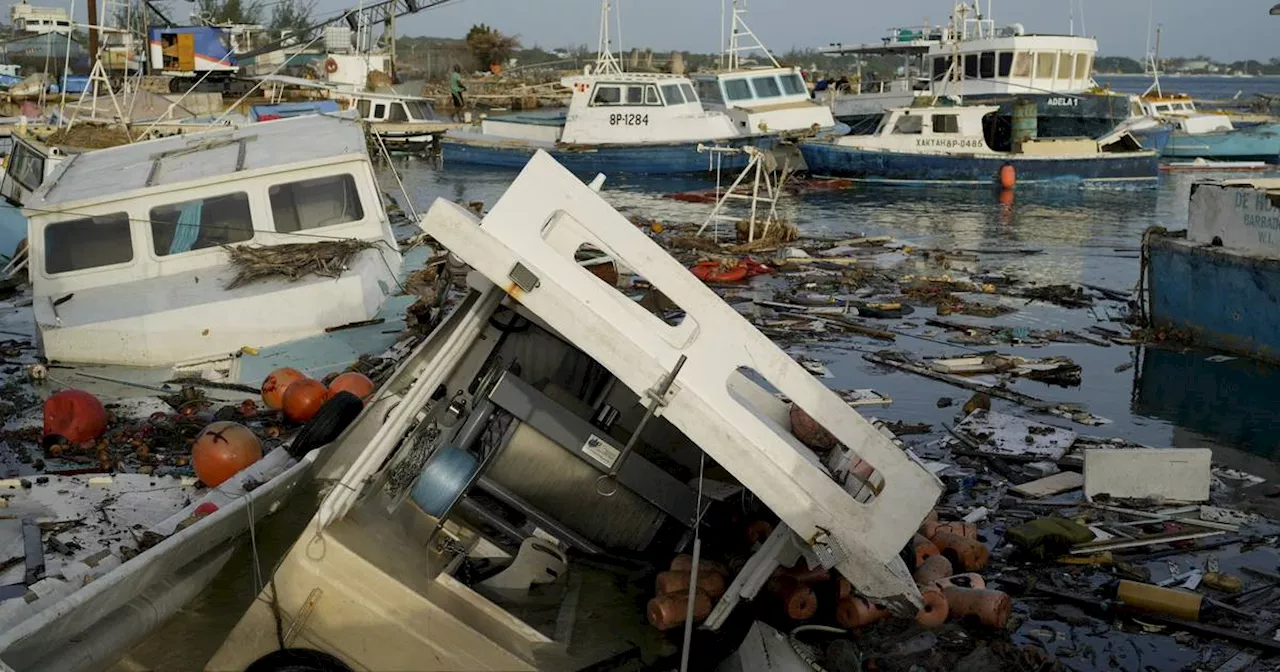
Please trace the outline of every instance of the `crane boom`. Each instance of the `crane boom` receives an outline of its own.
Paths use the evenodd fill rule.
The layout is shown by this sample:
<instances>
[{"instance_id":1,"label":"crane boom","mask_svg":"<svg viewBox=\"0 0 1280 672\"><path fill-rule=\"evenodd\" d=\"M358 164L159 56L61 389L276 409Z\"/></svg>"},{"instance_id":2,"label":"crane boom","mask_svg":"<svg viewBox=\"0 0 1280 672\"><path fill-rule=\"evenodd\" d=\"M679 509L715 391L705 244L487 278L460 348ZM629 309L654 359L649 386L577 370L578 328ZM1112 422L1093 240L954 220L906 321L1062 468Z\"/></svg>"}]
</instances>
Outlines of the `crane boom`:
<instances>
[{"instance_id":1,"label":"crane boom","mask_svg":"<svg viewBox=\"0 0 1280 672\"><path fill-rule=\"evenodd\" d=\"M286 39L278 40L236 56L240 58L246 58L276 51L286 46L286 43L307 42L314 38L318 31L330 25L345 22L354 30L358 30L360 14L364 13L368 24L390 21L392 17L401 17L446 4L457 0L384 0L358 8L354 8L334 17L316 22L300 30L294 32Z\"/></svg>"}]
</instances>

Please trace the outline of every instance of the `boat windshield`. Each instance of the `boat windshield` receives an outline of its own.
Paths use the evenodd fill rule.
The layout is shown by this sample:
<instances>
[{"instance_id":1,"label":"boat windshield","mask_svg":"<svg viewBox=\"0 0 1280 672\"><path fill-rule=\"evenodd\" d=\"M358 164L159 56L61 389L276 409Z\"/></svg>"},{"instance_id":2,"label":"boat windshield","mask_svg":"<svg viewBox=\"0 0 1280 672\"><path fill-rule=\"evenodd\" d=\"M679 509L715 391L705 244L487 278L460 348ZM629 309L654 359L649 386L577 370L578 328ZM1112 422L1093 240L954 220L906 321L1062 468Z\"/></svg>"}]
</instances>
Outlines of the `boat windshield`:
<instances>
[{"instance_id":1,"label":"boat windshield","mask_svg":"<svg viewBox=\"0 0 1280 672\"><path fill-rule=\"evenodd\" d=\"M23 187L29 191L33 191L42 184L45 167L45 157L28 145L19 142L15 144L7 166L7 172Z\"/></svg>"},{"instance_id":2,"label":"boat windshield","mask_svg":"<svg viewBox=\"0 0 1280 672\"><path fill-rule=\"evenodd\" d=\"M681 87L677 84L666 84L661 87L662 93L667 105L678 105L686 103L682 94Z\"/></svg>"},{"instance_id":3,"label":"boat windshield","mask_svg":"<svg viewBox=\"0 0 1280 672\"><path fill-rule=\"evenodd\" d=\"M427 101L403 101L408 110L411 117L415 120L421 120L425 121L435 119L436 116L433 108Z\"/></svg>"}]
</instances>

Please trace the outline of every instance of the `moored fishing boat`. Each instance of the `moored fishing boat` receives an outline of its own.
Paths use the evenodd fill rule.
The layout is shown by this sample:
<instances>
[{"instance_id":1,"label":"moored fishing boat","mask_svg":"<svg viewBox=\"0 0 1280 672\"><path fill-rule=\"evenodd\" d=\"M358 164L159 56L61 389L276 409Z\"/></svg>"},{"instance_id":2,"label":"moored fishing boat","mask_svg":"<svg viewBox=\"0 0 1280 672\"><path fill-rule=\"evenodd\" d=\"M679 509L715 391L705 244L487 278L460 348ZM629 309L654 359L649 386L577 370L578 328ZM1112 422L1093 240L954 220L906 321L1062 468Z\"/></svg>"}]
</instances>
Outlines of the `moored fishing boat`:
<instances>
[{"instance_id":1,"label":"moored fishing boat","mask_svg":"<svg viewBox=\"0 0 1280 672\"><path fill-rule=\"evenodd\" d=\"M572 92L569 108L563 117L515 115L482 119L477 127L449 132L441 141L445 162L520 168L538 151L545 151L575 173L703 173L715 167L709 155L699 152L698 145L710 143L771 149L779 143L779 135L740 131L726 113L705 111L690 79L679 75L647 73L590 73L564 78L561 83ZM724 168L740 168L746 164L745 155L726 154L719 160Z\"/></svg>"},{"instance_id":2,"label":"moored fishing boat","mask_svg":"<svg viewBox=\"0 0 1280 672\"><path fill-rule=\"evenodd\" d=\"M1276 289L1280 284L1280 179L1250 179L1196 184L1192 187L1187 228L1184 233L1153 232L1144 238L1143 250L1151 325L1163 331L1172 332L1210 347L1271 362L1280 361L1280 309Z\"/></svg>"},{"instance_id":3,"label":"moored fishing boat","mask_svg":"<svg viewBox=\"0 0 1280 672\"><path fill-rule=\"evenodd\" d=\"M987 185L1040 184L1089 185L1127 183L1154 185L1159 175L1158 153L1143 149L1133 137L1121 132L1099 140L1084 138L1035 138L1033 128L1023 128L1020 136L993 120L999 108L985 105L898 108L885 114L875 134L868 136L853 135L832 139L804 139L799 146L813 175L845 177L869 181Z\"/></svg>"}]
</instances>

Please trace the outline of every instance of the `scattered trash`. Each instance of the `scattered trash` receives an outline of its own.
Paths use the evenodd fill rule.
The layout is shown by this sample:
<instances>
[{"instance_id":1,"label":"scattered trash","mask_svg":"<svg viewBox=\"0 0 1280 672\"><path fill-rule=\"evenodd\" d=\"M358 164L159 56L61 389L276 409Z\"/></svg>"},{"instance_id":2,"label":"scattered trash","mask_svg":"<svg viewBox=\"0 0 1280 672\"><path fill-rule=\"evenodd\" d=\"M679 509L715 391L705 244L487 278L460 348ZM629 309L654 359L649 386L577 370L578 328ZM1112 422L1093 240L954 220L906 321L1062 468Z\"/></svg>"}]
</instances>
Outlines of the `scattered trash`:
<instances>
[{"instance_id":1,"label":"scattered trash","mask_svg":"<svg viewBox=\"0 0 1280 672\"><path fill-rule=\"evenodd\" d=\"M983 454L1033 460L1058 460L1065 454L1075 440L1075 432L1027 420L1006 414L979 409L968 416L955 427L955 433L970 439L974 450Z\"/></svg>"}]
</instances>

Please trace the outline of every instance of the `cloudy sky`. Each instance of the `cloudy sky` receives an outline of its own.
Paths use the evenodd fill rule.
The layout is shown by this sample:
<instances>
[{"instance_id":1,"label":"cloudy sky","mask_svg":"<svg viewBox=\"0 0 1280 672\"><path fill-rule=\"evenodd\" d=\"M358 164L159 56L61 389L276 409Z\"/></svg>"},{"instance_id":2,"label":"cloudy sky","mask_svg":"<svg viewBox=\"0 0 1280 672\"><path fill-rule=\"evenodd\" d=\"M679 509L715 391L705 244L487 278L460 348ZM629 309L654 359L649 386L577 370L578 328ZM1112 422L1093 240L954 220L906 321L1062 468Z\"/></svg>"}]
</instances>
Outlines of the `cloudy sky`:
<instances>
[{"instance_id":1,"label":"cloudy sky","mask_svg":"<svg viewBox=\"0 0 1280 672\"><path fill-rule=\"evenodd\" d=\"M1068 32L1074 6L1076 31L1099 39L1101 54L1141 57L1147 45L1148 11L1154 2L1156 22L1163 25L1163 54L1173 56L1207 55L1225 61L1253 58L1264 61L1280 55L1280 18L1267 15L1274 0L991 0L997 25L1021 22L1029 32ZM954 2L946 0L751 0L749 24L775 52L839 42L853 43L879 40L889 27L945 22ZM451 0L448 4L401 20L400 34L461 37L472 24L483 22L520 37L525 45L556 47L596 43L600 0ZM621 7L623 46L642 45L661 50L715 51L719 40L720 0L614 0ZM317 0L317 11L325 15L354 5L354 0ZM185 0L169 0L172 19L182 18L193 5ZM55 0L30 0L37 6L63 5ZM77 0L77 20L83 20L85 3ZM0 0L6 8L15 0Z\"/></svg>"},{"instance_id":2,"label":"cloudy sky","mask_svg":"<svg viewBox=\"0 0 1280 672\"><path fill-rule=\"evenodd\" d=\"M955 2L950 0L751 0L748 21L755 32L775 51L840 42L878 41L889 27L945 22ZM1280 55L1280 17L1267 14L1275 0L1155 0L1155 21L1163 25L1163 54L1170 56L1205 54L1224 61L1252 58L1264 61ZM456 0L400 22L401 35L462 36L472 23L485 22L505 32L519 34L525 44L555 47L596 42L600 0ZM1146 47L1149 0L993 0L992 13L998 25L1020 22L1031 32L1068 32L1073 5L1077 32L1098 38L1102 54L1141 57ZM614 0L621 5L623 45L644 45L663 50L674 49L707 52L716 50L719 39L719 0ZM347 0L320 0L321 11L345 7Z\"/></svg>"}]
</instances>

